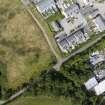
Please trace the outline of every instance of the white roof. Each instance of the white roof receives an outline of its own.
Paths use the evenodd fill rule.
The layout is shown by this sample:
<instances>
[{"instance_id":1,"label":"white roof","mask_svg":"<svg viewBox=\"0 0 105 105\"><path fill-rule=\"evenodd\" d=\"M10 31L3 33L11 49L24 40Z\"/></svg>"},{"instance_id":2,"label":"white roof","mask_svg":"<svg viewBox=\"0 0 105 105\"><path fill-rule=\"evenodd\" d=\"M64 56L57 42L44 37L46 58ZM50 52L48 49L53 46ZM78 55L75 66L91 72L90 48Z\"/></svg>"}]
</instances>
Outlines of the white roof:
<instances>
[{"instance_id":1,"label":"white roof","mask_svg":"<svg viewBox=\"0 0 105 105\"><path fill-rule=\"evenodd\" d=\"M95 87L98 83L95 77L92 77L92 78L88 80L85 84L85 86L87 89L88 90L89 90Z\"/></svg>"},{"instance_id":2,"label":"white roof","mask_svg":"<svg viewBox=\"0 0 105 105\"><path fill-rule=\"evenodd\" d=\"M101 82L96 86L95 86L94 90L95 90L96 95L100 95L105 92L105 80L104 80Z\"/></svg>"}]
</instances>

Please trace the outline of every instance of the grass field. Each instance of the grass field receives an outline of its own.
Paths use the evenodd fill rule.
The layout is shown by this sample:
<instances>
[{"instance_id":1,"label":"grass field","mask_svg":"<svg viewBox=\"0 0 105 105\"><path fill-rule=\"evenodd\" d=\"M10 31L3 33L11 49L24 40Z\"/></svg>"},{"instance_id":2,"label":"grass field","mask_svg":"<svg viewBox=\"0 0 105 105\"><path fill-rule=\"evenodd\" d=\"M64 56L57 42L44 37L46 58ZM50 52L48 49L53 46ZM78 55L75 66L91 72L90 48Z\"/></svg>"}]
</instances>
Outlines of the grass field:
<instances>
[{"instance_id":1,"label":"grass field","mask_svg":"<svg viewBox=\"0 0 105 105\"><path fill-rule=\"evenodd\" d=\"M34 8L36 7L31 4L29 6L29 7L32 12L37 19L40 19L40 21L39 21L42 26L45 26L42 28L44 28L47 34L50 41L51 41L52 45L59 57L58 60L62 58L63 58L62 52L60 50L57 44L55 39L54 38L55 34L54 36L55 33L52 32L48 23L55 19L64 17L59 13L60 14L55 14L55 15L51 17L46 20L44 20L44 19L37 10L37 9Z\"/></svg>"},{"instance_id":2,"label":"grass field","mask_svg":"<svg viewBox=\"0 0 105 105\"><path fill-rule=\"evenodd\" d=\"M22 97L6 105L71 105L71 103L70 99L64 99L63 97L61 98L53 98L46 96L40 96L36 97Z\"/></svg>"},{"instance_id":3,"label":"grass field","mask_svg":"<svg viewBox=\"0 0 105 105\"><path fill-rule=\"evenodd\" d=\"M31 17L28 14L22 6L19 0L0 0L0 41L0 61L7 65L7 73L8 87L10 88L14 88L14 90L17 86L21 86L22 83L27 82L28 82L31 77L36 74L37 75L42 70L47 69L50 65L51 67L52 62L51 57L52 59L52 54L49 49L49 47L47 44L46 40L45 40L43 35L36 23L32 21Z\"/></svg>"}]
</instances>

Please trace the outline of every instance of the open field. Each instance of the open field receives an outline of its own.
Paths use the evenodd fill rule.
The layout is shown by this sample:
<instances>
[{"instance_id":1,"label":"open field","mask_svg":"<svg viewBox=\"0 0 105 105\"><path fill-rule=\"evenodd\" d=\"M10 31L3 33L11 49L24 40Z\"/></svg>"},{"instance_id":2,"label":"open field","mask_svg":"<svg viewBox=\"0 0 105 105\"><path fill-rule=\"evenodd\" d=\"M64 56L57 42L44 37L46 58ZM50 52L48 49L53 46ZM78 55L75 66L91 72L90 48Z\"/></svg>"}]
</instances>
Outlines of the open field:
<instances>
[{"instance_id":1,"label":"open field","mask_svg":"<svg viewBox=\"0 0 105 105\"><path fill-rule=\"evenodd\" d=\"M35 23L24 9L21 4L18 0L0 0L0 26L2 26L0 29L0 61L7 65L7 77L8 87L11 88L15 89L17 86L21 86L23 82L24 83L27 83L29 80L33 75L37 75L42 70L46 69L53 64L52 63L51 57L52 59L52 54L42 33L36 23Z\"/></svg>"},{"instance_id":2,"label":"open field","mask_svg":"<svg viewBox=\"0 0 105 105\"><path fill-rule=\"evenodd\" d=\"M37 97L22 97L18 99L13 102L12 102L9 104L7 105L71 105L71 103L70 99L58 98L53 98L46 96L39 96Z\"/></svg>"}]
</instances>

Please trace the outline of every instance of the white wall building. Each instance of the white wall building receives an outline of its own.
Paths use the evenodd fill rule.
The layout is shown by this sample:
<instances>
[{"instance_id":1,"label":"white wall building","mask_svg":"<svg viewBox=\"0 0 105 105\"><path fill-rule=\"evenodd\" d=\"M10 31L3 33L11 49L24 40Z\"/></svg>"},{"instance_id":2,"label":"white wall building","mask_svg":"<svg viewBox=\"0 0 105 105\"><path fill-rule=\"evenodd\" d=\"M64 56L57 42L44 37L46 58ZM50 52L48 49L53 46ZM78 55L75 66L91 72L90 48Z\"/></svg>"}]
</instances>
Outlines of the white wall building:
<instances>
[{"instance_id":1,"label":"white wall building","mask_svg":"<svg viewBox=\"0 0 105 105\"><path fill-rule=\"evenodd\" d=\"M98 86L98 83L95 77L93 77L90 79L85 83L84 84L87 90L93 90L93 89L97 84Z\"/></svg>"},{"instance_id":2,"label":"white wall building","mask_svg":"<svg viewBox=\"0 0 105 105\"><path fill-rule=\"evenodd\" d=\"M103 81L99 83L99 84L94 87L94 92L95 90L96 95L102 95L105 91L105 80L103 80Z\"/></svg>"},{"instance_id":3,"label":"white wall building","mask_svg":"<svg viewBox=\"0 0 105 105\"><path fill-rule=\"evenodd\" d=\"M83 32L79 31L76 32L68 36L65 32L62 32L58 35L56 37L57 42L59 46L62 51L63 52L67 53L67 52L72 50L77 46L82 43L87 41L89 38L89 36L85 33L84 35Z\"/></svg>"},{"instance_id":4,"label":"white wall building","mask_svg":"<svg viewBox=\"0 0 105 105\"><path fill-rule=\"evenodd\" d=\"M57 9L56 4L54 0L40 0L40 1L36 3L36 7L41 14L45 17L48 17L57 12Z\"/></svg>"},{"instance_id":5,"label":"white wall building","mask_svg":"<svg viewBox=\"0 0 105 105\"><path fill-rule=\"evenodd\" d=\"M90 60L91 64L95 65L101 62L105 61L105 55L99 53L99 51L96 51L95 53L94 51L90 57Z\"/></svg>"}]
</instances>

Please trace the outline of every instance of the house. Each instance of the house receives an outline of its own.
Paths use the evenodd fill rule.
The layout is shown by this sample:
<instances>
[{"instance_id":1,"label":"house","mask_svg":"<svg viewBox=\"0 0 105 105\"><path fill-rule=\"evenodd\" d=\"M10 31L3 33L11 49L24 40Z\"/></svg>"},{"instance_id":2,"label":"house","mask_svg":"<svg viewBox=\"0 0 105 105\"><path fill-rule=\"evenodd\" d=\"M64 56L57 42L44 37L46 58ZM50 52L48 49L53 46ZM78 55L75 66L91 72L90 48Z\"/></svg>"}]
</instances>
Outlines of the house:
<instances>
[{"instance_id":1,"label":"house","mask_svg":"<svg viewBox=\"0 0 105 105\"><path fill-rule=\"evenodd\" d=\"M105 23L104 19L101 14L99 10L100 9L95 9L92 11L91 12L89 16L92 20L92 21L94 24L96 32L101 32L105 31Z\"/></svg>"},{"instance_id":2,"label":"house","mask_svg":"<svg viewBox=\"0 0 105 105\"><path fill-rule=\"evenodd\" d=\"M55 37L59 46L62 51L63 52L67 53L67 52L72 50L77 46L82 43L87 41L89 38L89 36L85 33L84 33L80 30L76 32L71 34L68 36L64 31L60 33L57 35L55 36L57 37Z\"/></svg>"},{"instance_id":3,"label":"house","mask_svg":"<svg viewBox=\"0 0 105 105\"><path fill-rule=\"evenodd\" d=\"M100 51L96 51L95 53L94 51L90 57L90 60L91 64L95 65L101 62L105 61L105 55L100 53L98 52Z\"/></svg>"},{"instance_id":4,"label":"house","mask_svg":"<svg viewBox=\"0 0 105 105\"><path fill-rule=\"evenodd\" d=\"M56 40L58 45L62 52L63 52L67 53L69 49L69 44L66 39L67 35L63 30L62 32L58 33L55 37Z\"/></svg>"},{"instance_id":5,"label":"house","mask_svg":"<svg viewBox=\"0 0 105 105\"><path fill-rule=\"evenodd\" d=\"M62 10L62 13L65 17L66 18L75 16L77 13L78 15L79 9L78 5L74 4L73 4L68 7Z\"/></svg>"},{"instance_id":6,"label":"house","mask_svg":"<svg viewBox=\"0 0 105 105\"><path fill-rule=\"evenodd\" d=\"M94 18L93 19L94 24L95 22L96 28L99 32L101 32L105 31L105 22L104 22L102 17L100 16L102 15L98 15Z\"/></svg>"},{"instance_id":7,"label":"house","mask_svg":"<svg viewBox=\"0 0 105 105\"><path fill-rule=\"evenodd\" d=\"M94 87L95 94L97 95L101 95L105 93L105 80L102 81L97 85Z\"/></svg>"},{"instance_id":8,"label":"house","mask_svg":"<svg viewBox=\"0 0 105 105\"><path fill-rule=\"evenodd\" d=\"M96 95L103 95L105 92L105 80L103 80L99 82L97 80L95 77L92 77L92 78L88 80L88 81L84 83L85 86L88 91L92 91L95 92Z\"/></svg>"},{"instance_id":9,"label":"house","mask_svg":"<svg viewBox=\"0 0 105 105\"><path fill-rule=\"evenodd\" d=\"M56 0L57 2L58 7L63 11L64 10L69 7L70 7L71 4L73 4L73 2L68 0Z\"/></svg>"},{"instance_id":10,"label":"house","mask_svg":"<svg viewBox=\"0 0 105 105\"><path fill-rule=\"evenodd\" d=\"M57 9L56 4L54 0L39 0L36 2L35 3L37 9L41 14L42 15L46 18L47 18L52 15L56 13L57 11ZM34 0L34 1L35 1L36 0Z\"/></svg>"},{"instance_id":11,"label":"house","mask_svg":"<svg viewBox=\"0 0 105 105\"><path fill-rule=\"evenodd\" d=\"M98 85L98 82L95 77L93 77L86 82L84 84L87 90L93 90L96 85Z\"/></svg>"}]
</instances>

